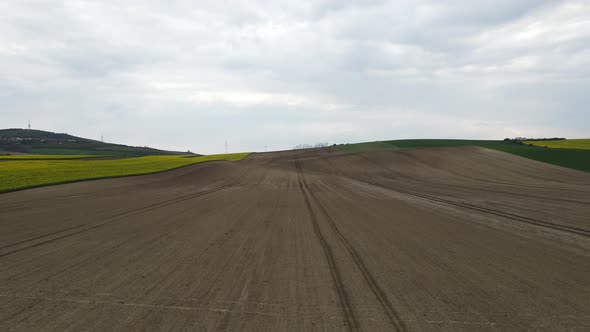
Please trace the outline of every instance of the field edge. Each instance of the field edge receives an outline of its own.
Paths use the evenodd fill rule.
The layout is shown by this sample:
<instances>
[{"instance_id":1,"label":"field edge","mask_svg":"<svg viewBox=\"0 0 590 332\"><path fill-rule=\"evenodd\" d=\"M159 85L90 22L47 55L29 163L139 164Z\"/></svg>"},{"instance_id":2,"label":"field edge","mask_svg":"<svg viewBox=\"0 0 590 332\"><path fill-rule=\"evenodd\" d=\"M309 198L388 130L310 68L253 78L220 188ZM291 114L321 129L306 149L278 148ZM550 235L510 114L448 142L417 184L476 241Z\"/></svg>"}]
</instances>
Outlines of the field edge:
<instances>
[{"instance_id":1,"label":"field edge","mask_svg":"<svg viewBox=\"0 0 590 332\"><path fill-rule=\"evenodd\" d=\"M81 182L86 182L109 179L132 177L156 174L176 170L195 165L214 162L240 162L244 160L254 153L243 153L246 155L244 157L238 160L230 160L220 159L206 160L188 164L160 170L148 172L140 173L129 174L108 176L103 176L93 177L46 183L35 185L31 185L14 188L6 189L0 189L0 195L8 193L38 188L61 185L74 183ZM46 159L36 159L39 161L48 160ZM195 158L194 156L189 158Z\"/></svg>"}]
</instances>

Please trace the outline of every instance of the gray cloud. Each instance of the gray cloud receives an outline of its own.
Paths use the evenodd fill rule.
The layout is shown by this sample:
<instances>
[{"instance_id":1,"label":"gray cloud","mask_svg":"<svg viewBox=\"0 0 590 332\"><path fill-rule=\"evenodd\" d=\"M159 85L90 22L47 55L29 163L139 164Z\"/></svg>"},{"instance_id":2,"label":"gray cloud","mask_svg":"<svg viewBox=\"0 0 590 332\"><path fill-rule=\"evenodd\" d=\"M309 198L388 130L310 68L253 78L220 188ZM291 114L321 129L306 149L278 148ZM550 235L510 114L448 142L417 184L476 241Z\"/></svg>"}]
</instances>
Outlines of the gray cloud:
<instances>
[{"instance_id":1,"label":"gray cloud","mask_svg":"<svg viewBox=\"0 0 590 332\"><path fill-rule=\"evenodd\" d=\"M211 153L222 151L226 138L233 150L262 150L265 144L274 149L289 148L297 144L327 141L335 143L378 139L443 137L498 138L517 135L582 137L587 135L590 62L590 5L583 1L394 1L257 1L242 3L211 1L65 1L5 1L0 3L0 127L23 127L30 118L35 127L98 138L102 132L110 141Z\"/></svg>"}]
</instances>

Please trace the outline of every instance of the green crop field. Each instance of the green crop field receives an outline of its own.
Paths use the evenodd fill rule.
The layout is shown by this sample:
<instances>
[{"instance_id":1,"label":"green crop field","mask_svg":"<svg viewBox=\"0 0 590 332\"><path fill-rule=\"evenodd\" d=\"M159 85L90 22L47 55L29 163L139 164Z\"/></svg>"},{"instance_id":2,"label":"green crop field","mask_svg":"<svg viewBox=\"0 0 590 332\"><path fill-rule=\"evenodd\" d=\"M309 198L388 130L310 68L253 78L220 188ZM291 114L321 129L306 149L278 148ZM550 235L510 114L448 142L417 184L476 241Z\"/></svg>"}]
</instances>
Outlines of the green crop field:
<instances>
[{"instance_id":1,"label":"green crop field","mask_svg":"<svg viewBox=\"0 0 590 332\"><path fill-rule=\"evenodd\" d=\"M507 142L495 140L477 140L437 139L417 139L413 140L397 140L360 143L339 145L338 148L343 151L352 152L358 152L391 148L442 147L467 146L478 146L486 148L498 150L535 160L583 171L590 172L590 150L578 149L547 148L536 146L523 145Z\"/></svg>"},{"instance_id":2,"label":"green crop field","mask_svg":"<svg viewBox=\"0 0 590 332\"><path fill-rule=\"evenodd\" d=\"M533 141L525 141L526 144L531 144L542 147L554 148L577 149L583 149L590 150L590 139L569 139L565 140L555 140Z\"/></svg>"},{"instance_id":3,"label":"green crop field","mask_svg":"<svg viewBox=\"0 0 590 332\"><path fill-rule=\"evenodd\" d=\"M112 151L102 151L79 149L65 148L61 149L57 148L31 148L27 151L32 154L49 155L55 155L53 156L62 155L66 156L75 155L109 155L114 156L119 154Z\"/></svg>"},{"instance_id":4,"label":"green crop field","mask_svg":"<svg viewBox=\"0 0 590 332\"><path fill-rule=\"evenodd\" d=\"M247 157L250 153L235 153L233 154L226 154L202 156L188 156L171 155L153 156L108 160L94 160L90 159L70 160L10 160L0 162L0 192L10 191L41 186L85 180L146 174L168 170L206 161L224 160L229 161L238 161Z\"/></svg>"},{"instance_id":5,"label":"green crop field","mask_svg":"<svg viewBox=\"0 0 590 332\"><path fill-rule=\"evenodd\" d=\"M68 159L91 158L102 157L97 155L0 155L0 160L51 160Z\"/></svg>"}]
</instances>

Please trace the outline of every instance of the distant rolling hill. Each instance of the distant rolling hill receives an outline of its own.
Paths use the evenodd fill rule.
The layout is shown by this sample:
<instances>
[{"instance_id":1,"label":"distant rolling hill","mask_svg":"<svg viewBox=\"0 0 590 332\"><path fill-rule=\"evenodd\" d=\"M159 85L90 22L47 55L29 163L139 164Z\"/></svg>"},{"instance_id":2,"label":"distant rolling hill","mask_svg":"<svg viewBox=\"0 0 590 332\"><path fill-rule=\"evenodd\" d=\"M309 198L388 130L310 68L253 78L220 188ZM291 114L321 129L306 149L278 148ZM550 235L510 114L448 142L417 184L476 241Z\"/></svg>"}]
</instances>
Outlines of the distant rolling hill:
<instances>
[{"instance_id":1,"label":"distant rolling hill","mask_svg":"<svg viewBox=\"0 0 590 332\"><path fill-rule=\"evenodd\" d=\"M523 143L518 143L502 140L475 140L453 139L407 139L403 140L396 140L356 143L339 145L338 149L348 152L361 152L384 149L423 148L466 146L475 146L502 151L523 157L556 165L566 167L583 171L590 172L590 149L572 148L562 148L542 147L531 144L527 141ZM550 141L540 141L545 147L554 142L558 144L566 145L569 140ZM578 142L576 146L579 146L585 142Z\"/></svg>"},{"instance_id":2,"label":"distant rolling hill","mask_svg":"<svg viewBox=\"0 0 590 332\"><path fill-rule=\"evenodd\" d=\"M39 130L27 129L16 129L0 129L0 154L24 153L31 154L58 155L102 155L122 157L128 157L154 155L164 155L187 154L187 152L170 151L162 150L146 147L137 147L103 142L75 136L64 133L57 133Z\"/></svg>"}]
</instances>

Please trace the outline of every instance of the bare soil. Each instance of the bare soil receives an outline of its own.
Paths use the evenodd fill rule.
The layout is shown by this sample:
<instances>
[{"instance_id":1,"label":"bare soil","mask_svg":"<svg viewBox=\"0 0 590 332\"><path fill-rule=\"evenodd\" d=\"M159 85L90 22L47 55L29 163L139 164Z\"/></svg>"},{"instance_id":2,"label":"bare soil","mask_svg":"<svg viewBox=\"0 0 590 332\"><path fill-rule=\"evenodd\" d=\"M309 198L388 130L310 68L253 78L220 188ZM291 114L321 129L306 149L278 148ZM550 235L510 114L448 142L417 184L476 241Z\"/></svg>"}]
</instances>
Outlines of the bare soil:
<instances>
[{"instance_id":1,"label":"bare soil","mask_svg":"<svg viewBox=\"0 0 590 332\"><path fill-rule=\"evenodd\" d=\"M0 194L0 330L196 330L302 331L539 330L590 330L590 175L482 148L453 148L389 150L349 155L324 149L255 154L240 162L210 162L152 175L85 182Z\"/></svg>"}]
</instances>

